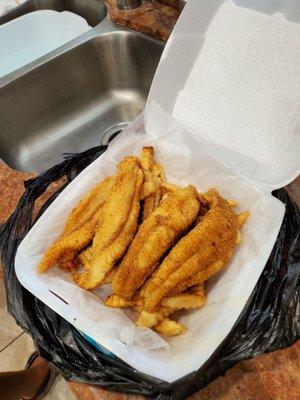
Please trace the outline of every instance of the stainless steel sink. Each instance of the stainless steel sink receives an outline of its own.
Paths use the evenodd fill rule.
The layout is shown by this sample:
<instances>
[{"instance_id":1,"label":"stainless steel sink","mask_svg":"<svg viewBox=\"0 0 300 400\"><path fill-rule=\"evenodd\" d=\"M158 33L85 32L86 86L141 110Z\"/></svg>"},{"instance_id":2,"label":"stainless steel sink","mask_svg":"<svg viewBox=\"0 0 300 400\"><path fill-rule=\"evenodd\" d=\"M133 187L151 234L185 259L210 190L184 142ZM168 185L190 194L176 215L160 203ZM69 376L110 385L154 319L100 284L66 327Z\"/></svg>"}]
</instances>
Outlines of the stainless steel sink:
<instances>
[{"instance_id":1,"label":"stainless steel sink","mask_svg":"<svg viewBox=\"0 0 300 400\"><path fill-rule=\"evenodd\" d=\"M46 56L0 80L0 157L12 168L23 171L42 171L61 160L61 153L82 151L90 147L104 143L137 116L143 109L163 47L162 43L149 37L114 25L105 19L90 31Z\"/></svg>"},{"instance_id":2,"label":"stainless steel sink","mask_svg":"<svg viewBox=\"0 0 300 400\"><path fill-rule=\"evenodd\" d=\"M107 14L107 8L104 2L100 0L26 0L21 4L17 7L11 10L0 17L0 25L1 25L23 15L32 12L40 10L47 9L58 11L69 11L79 15L85 19L89 25L93 27L100 23L103 19L104 20Z\"/></svg>"}]
</instances>

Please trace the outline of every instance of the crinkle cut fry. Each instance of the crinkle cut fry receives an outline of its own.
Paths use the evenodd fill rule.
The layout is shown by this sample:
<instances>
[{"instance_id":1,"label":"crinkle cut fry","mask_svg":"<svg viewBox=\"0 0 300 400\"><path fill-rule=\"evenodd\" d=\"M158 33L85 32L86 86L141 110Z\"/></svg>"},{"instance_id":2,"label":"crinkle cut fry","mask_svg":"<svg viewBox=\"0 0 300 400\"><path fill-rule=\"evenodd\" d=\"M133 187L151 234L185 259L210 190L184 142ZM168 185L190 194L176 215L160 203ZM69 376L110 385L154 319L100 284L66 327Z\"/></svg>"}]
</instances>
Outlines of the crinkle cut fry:
<instances>
[{"instance_id":1,"label":"crinkle cut fry","mask_svg":"<svg viewBox=\"0 0 300 400\"><path fill-rule=\"evenodd\" d=\"M132 298L154 269L161 258L174 243L183 232L190 227L197 217L200 206L196 190L193 186L188 186L169 195L141 225L136 235L122 261L117 271L112 284L114 293L128 300Z\"/></svg>"},{"instance_id":2,"label":"crinkle cut fry","mask_svg":"<svg viewBox=\"0 0 300 400\"><path fill-rule=\"evenodd\" d=\"M218 261L222 262L222 267L227 262L232 255L235 247L238 230L237 216L225 199L220 196L216 190L211 190L205 195L211 205L210 209L192 230L176 244L160 265L150 281L144 294L145 309L151 312L155 311L159 306L164 297L173 294L174 288L180 292L186 290L188 280Z\"/></svg>"},{"instance_id":3,"label":"crinkle cut fry","mask_svg":"<svg viewBox=\"0 0 300 400\"><path fill-rule=\"evenodd\" d=\"M155 207L155 199L157 188L157 182L151 170L153 162L153 146L146 146L142 148L141 165L143 170L144 176L144 183L142 193L143 204L142 215L142 220L145 220L153 211Z\"/></svg>"},{"instance_id":4,"label":"crinkle cut fry","mask_svg":"<svg viewBox=\"0 0 300 400\"><path fill-rule=\"evenodd\" d=\"M138 320L136 321L136 325L140 327L153 328L160 334L167 337L176 336L186 332L186 328L181 324L175 321L171 320L167 317L163 316L163 314L159 312L153 313L148 313L147 311L143 311L140 315Z\"/></svg>"},{"instance_id":5,"label":"crinkle cut fry","mask_svg":"<svg viewBox=\"0 0 300 400\"><path fill-rule=\"evenodd\" d=\"M177 310L196 308L201 308L206 302L206 297L204 291L204 284L200 283L199 285L192 288L185 292L177 294L172 296L166 297L162 300L161 307L169 309L171 314Z\"/></svg>"},{"instance_id":6,"label":"crinkle cut fry","mask_svg":"<svg viewBox=\"0 0 300 400\"><path fill-rule=\"evenodd\" d=\"M203 306L206 302L206 298L204 290L204 285L205 284L201 283L185 292L172 296L164 298L162 302L161 306L157 312L149 312L143 309L143 303L138 300L136 304L132 305L133 302L128 302L126 306L133 306L134 309L140 313L139 317L136 322L137 326L141 326L151 328L157 325L161 321L165 318L170 316L173 313L178 310L186 309L199 308ZM122 304L127 301L123 300ZM115 304L118 303L116 299Z\"/></svg>"},{"instance_id":7,"label":"crinkle cut fry","mask_svg":"<svg viewBox=\"0 0 300 400\"><path fill-rule=\"evenodd\" d=\"M160 334L164 336L169 337L180 335L186 332L186 330L187 330L185 326L175 321L171 320L168 318L164 318L163 320L158 323L155 327L155 330Z\"/></svg>"},{"instance_id":8,"label":"crinkle cut fry","mask_svg":"<svg viewBox=\"0 0 300 400\"><path fill-rule=\"evenodd\" d=\"M146 311L147 310L142 310L140 314L138 319L135 322L137 326L142 327L151 328L155 326L161 321L165 318L164 317L160 312L151 313Z\"/></svg>"},{"instance_id":9,"label":"crinkle cut fry","mask_svg":"<svg viewBox=\"0 0 300 400\"><path fill-rule=\"evenodd\" d=\"M79 286L85 289L90 290L101 284L105 277L112 269L118 260L122 257L133 238L137 228L137 224L140 207L140 199L143 180L143 173L140 167L139 160L135 157L126 157L119 165L114 184L102 209L102 217L93 241L92 249L93 257L90 267L84 272L80 274L73 274L73 279L77 282Z\"/></svg>"},{"instance_id":10,"label":"crinkle cut fry","mask_svg":"<svg viewBox=\"0 0 300 400\"><path fill-rule=\"evenodd\" d=\"M123 308L134 307L135 303L136 302L130 301L128 301L114 294L108 297L105 303L106 305L106 306L114 308Z\"/></svg>"}]
</instances>

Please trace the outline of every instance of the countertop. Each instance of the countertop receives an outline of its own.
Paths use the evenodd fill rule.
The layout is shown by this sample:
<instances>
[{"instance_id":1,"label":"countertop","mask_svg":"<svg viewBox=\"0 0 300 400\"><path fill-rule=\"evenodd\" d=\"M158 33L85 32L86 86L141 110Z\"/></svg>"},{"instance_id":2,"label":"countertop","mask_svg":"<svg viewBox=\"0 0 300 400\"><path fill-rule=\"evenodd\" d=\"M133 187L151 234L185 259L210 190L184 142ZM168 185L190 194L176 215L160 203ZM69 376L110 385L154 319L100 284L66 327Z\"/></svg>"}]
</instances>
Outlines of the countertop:
<instances>
[{"instance_id":1,"label":"countertop","mask_svg":"<svg viewBox=\"0 0 300 400\"><path fill-rule=\"evenodd\" d=\"M292 346L292 347L261 356L254 359L241 362L226 373L224 377L218 378L204 389L192 396L192 399L203 400L300 400L300 340ZM151 35L162 40L167 40L174 26L179 15L177 0L165 0L165 4L154 2L148 2L137 10L121 12L115 7L115 0L106 0L110 7L110 18L115 22ZM0 200L1 204L0 215L0 224L4 222L14 209L23 190L23 182L34 174L17 172L12 170L2 162L0 162ZM123 400L129 400L139 396L130 396L109 392L87 385L70 382L69 384L79 400L96 400L100 399ZM300 206L300 178L287 187L290 193Z\"/></svg>"},{"instance_id":2,"label":"countertop","mask_svg":"<svg viewBox=\"0 0 300 400\"><path fill-rule=\"evenodd\" d=\"M204 389L193 395L191 399L198 400L300 400L300 341L299 341L289 348L260 356L254 359L241 362L226 373L224 377L220 377L210 384ZM19 198L24 190L23 182L34 175L30 173L23 173L11 170L7 165L0 161L0 224L5 222L16 206ZM87 385L70 382L69 385L79 400L125 400L138 399L138 396L131 396L110 392ZM289 186L288 191L300 207L300 177ZM45 198L39 200L42 204L45 200ZM53 186L53 191L57 188Z\"/></svg>"}]
</instances>

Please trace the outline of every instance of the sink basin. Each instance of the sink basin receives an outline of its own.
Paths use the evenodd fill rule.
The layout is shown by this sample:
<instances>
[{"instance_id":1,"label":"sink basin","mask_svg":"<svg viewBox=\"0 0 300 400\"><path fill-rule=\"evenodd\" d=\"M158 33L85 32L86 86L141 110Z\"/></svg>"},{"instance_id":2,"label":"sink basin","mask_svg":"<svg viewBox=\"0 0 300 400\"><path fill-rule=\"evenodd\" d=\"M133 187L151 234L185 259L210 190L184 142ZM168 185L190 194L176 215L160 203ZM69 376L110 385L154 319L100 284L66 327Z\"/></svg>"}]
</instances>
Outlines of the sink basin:
<instances>
[{"instance_id":1,"label":"sink basin","mask_svg":"<svg viewBox=\"0 0 300 400\"><path fill-rule=\"evenodd\" d=\"M115 27L106 20L104 27L95 28L80 40L76 39L73 45L59 50L58 54L52 55L38 63L0 83L0 157L12 168L22 171L33 171L40 172L60 161L62 152L79 152L96 145L105 143L138 115L143 110L155 71L163 49L162 43L144 35L126 29Z\"/></svg>"},{"instance_id":2,"label":"sink basin","mask_svg":"<svg viewBox=\"0 0 300 400\"><path fill-rule=\"evenodd\" d=\"M104 20L107 14L107 8L105 4L100 0L25 0L22 4L6 13L0 17L0 25L10 21L25 14L44 9L58 11L69 11L79 15L85 19L89 25L93 27L100 23L100 22Z\"/></svg>"}]
</instances>

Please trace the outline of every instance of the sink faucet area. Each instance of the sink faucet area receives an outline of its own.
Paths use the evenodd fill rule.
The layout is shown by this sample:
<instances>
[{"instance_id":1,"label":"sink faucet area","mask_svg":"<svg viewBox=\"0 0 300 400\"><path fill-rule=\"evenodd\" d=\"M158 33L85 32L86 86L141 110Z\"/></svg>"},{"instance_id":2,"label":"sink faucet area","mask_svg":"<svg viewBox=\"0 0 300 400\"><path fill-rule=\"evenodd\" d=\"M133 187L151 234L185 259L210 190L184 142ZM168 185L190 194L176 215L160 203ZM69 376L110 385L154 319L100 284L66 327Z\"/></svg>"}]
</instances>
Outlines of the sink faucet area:
<instances>
[{"instance_id":1,"label":"sink faucet area","mask_svg":"<svg viewBox=\"0 0 300 400\"><path fill-rule=\"evenodd\" d=\"M97 24L89 31L51 53L21 69L0 79L0 114L2 115L0 135L0 156L10 167L22 171L33 171L40 172L60 161L62 152L78 152L97 145L106 144L143 110L153 77L164 46L164 42L112 23L107 15L106 5L102 2L89 0L84 11L81 7L75 8L76 4L69 7L65 1L66 11L71 9L84 16L94 25L97 18ZM28 1L5 16L5 20L42 6L43 1ZM50 0L52 9L56 10L60 9L56 0Z\"/></svg>"},{"instance_id":2,"label":"sink faucet area","mask_svg":"<svg viewBox=\"0 0 300 400\"><path fill-rule=\"evenodd\" d=\"M181 14L183 19L189 9L188 0L4 0L12 3L13 7L1 14L0 7L0 28L21 18L47 10L54 14L71 15L83 19L87 29L31 61L24 63L19 67L1 75L1 39L0 43L0 196L0 248L2 244L1 237L12 213L22 204L25 210L27 199L19 201L29 187L45 181L50 170L49 184L42 185L38 195L29 192L28 196L34 204L31 208L30 222L26 222L29 230L36 222L51 203L70 184L77 184L74 178L93 161L99 172L97 161L107 158L112 163L109 155L114 146L129 136L124 135L107 148L110 142L128 126L135 128L134 134L142 130L131 124L145 109L152 82L157 82L155 78L165 60L166 52L173 64L177 57L177 46L171 55L169 51L173 40L166 44ZM186 392L183 384L185 377L175 380L176 389L180 388L175 397L167 392L155 392L153 398L169 400L173 398L184 399L193 392L192 400L231 400L235 399L270 400L277 399L288 400L299 399L300 382L299 378L300 340L289 347L275 351L267 349L268 353L260 355L255 358L253 348L246 349L249 359L244 355L234 358L229 352L224 358L218 358L218 348L210 357L220 371L226 366L226 375L216 377L212 365L206 362L202 370L192 371L191 376L197 376L199 380L192 392ZM147 392L148 380L150 389L152 378L148 371L140 376L139 368L133 367L132 374L125 372L129 364L102 343L100 344L80 328L73 326L73 322L61 316L62 326L59 331L66 331L67 340L72 336L69 347L62 342L61 347L65 346L65 354L57 356L59 360L50 360L56 367L61 363L61 372L65 377L60 376L58 382L52 391L46 395L45 400L137 400L142 398L138 391L133 391L128 383L131 379L134 384L143 389L142 395L150 398L154 392ZM23 368L34 349L32 338L27 333L26 325L17 326L7 311L9 307L8 286L3 283L7 276L3 260L0 264L0 373ZM153 196L153 187L160 188L162 200L167 199L178 190L176 179L171 183L164 180L159 151L163 146L165 152L169 152L169 144L179 147L185 142L187 136L175 143L173 134L170 143L164 141L166 137L158 138L157 162L151 164L144 154L153 151L154 144L145 142L149 139L142 136L144 156L140 162L140 167L144 174L141 185L141 207L144 207L146 196ZM77 363L77 351L88 360L91 355L95 358L95 363L84 370L82 383L75 374L67 377L69 371L64 365L64 357L71 355ZM285 189L292 200L294 208L300 207L300 176L291 183L278 191ZM200 189L197 187L196 195L200 210L192 226L194 228L209 210L208 206L209 202ZM111 380L112 386L91 385L91 377L98 364L107 371L104 382ZM178 54L178 58L190 57L188 41L193 41L198 45L194 32L188 24L187 34L183 37L187 42L186 54ZM162 80L164 93L156 98L164 98L165 88L170 88L169 93L173 91L173 75L167 76L170 68L165 68L166 74ZM57 175L52 179L52 171L78 158L82 164L69 167L68 171ZM155 130L160 114L160 104L153 104L155 118L146 120L151 129ZM41 304L41 316L49 306L40 299L37 300L25 285L22 289L28 297ZM77 253L71 272L77 274L80 268L75 262L79 259L79 255L92 248L94 242L90 242L83 248L82 253ZM133 350L126 348L127 342L114 338L124 353L135 353L135 341L132 345ZM197 170L199 157L196 147L199 143L195 135L190 142L195 144L191 157L197 157ZM231 200L229 196L227 208L241 207L240 199ZM149 334L148 342L140 343L155 353L161 347L151 349L153 337ZM229 165L220 163L229 174L225 181L234 187L235 181L231 181ZM26 236L20 229L17 245L6 235L16 249ZM72 192L67 192L67 202L61 202L72 210ZM137 214L137 232L142 224L143 213L138 209ZM139 294L126 302L138 305L143 294ZM22 287L22 282L15 272L15 265L13 260L14 279L17 283L8 283L12 285L17 284ZM42 335L48 335L47 329L40 324L42 344L38 343L39 349L44 345ZM70 310L68 302L49 290L53 294L61 299L61 308ZM170 151L167 166L176 164L177 160ZM203 14L214 14L216 10L211 10L209 4L211 0L206 0L207 5ZM217 180L216 186L223 181L213 169L212 178ZM159 308L145 312L152 317L160 312ZM182 174L183 161L179 160L175 168ZM38 31L36 35L40 40L40 47L44 49L43 36ZM259 341L261 332L253 332L253 341ZM200 104L201 110L207 101L207 95L203 103L194 101L187 104ZM286 258L290 254L286 248L278 257ZM111 273L115 273L121 262L119 257ZM116 208L111 210L111 219L120 211ZM233 237L234 241L244 240L239 233ZM212 78L202 82L205 88L207 82L215 81L215 73ZM87 349L81 349L81 340L86 340ZM182 74L183 68L177 68L175 78ZM233 4L247 2L247 0L230 0ZM132 334L123 329L119 337ZM166 254L172 256L171 250L167 250L161 257L160 262ZM87 298L94 295L91 289L90 292L84 291ZM224 58L215 56L215 59L222 60L220 69L223 68ZM60 263L62 267L69 268L68 261ZM205 168L201 170L210 177L209 168ZM177 362L182 370L182 360L178 356ZM124 368L124 376L118 374L119 368ZM261 1L255 0L248 0L256 6ZM224 345L227 352L228 342L224 340L220 345ZM47 323L54 325L49 313ZM78 348L72 348L73 344L78 338ZM162 310L167 312L169 308L162 303ZM287 236L293 234L285 226L280 229L287 229ZM50 271L48 279L50 288L52 276ZM102 366L102 357L98 357L98 352L106 359ZM165 359L161 357L161 367L164 368ZM178 311L187 312L192 315L196 310ZM135 135L131 140L137 148ZM162 381L161 385L167 387L168 381ZM168 131L163 124L163 136ZM208 298L211 294L211 286L208 286ZM236 297L238 302L243 302L239 298L241 290ZM178 91L183 92L184 87L179 85ZM83 201L94 201L86 196ZM160 187L157 183L160 178L163 182ZM284 269L278 260L278 269ZM263 273L261 279L270 279ZM88 225L86 220L79 229ZM165 233L158 238L163 242ZM49 311L60 315L54 308ZM211 382L206 386L202 383L207 380ZM189 114L190 110L188 106L184 114ZM157 231L161 228L157 218ZM192 252L191 248L185 248L187 253ZM119 186L126 186L121 179ZM159 240L152 245L159 247ZM60 218L52 218L54 224ZM20 213L21 219L25 220L24 214ZM91 218L98 214L95 207L95 211ZM220 3L224 0L215 0L216 4ZM155 203L158 193L154 192ZM267 217L272 220L268 215L267 207L265 207ZM285 219L283 225L290 225ZM155 276L153 269L149 276ZM0 400L2 399L0 379ZM213 118L217 114L213 108ZM69 318L76 320L75 314ZM170 338L170 343L174 343L174 338ZM78 362L78 368L82 368L82 364ZM170 79L169 86L164 83ZM174 296L182 294L179 290ZM104 157L98 156L105 151ZM202 343L196 348L201 350ZM131 313L137 313L137 307ZM258 186L257 190L265 190ZM107 201L104 199L100 207ZM215 242L210 246L213 250ZM275 245L271 254L275 253ZM28 268L24 271L28 276ZM43 356L47 359L47 351ZM34 248L36 241L32 240ZM58 263L53 269L58 269ZM220 285L217 276L216 283ZM110 369L115 370L110 375ZM178 29L172 36L176 36ZM203 165L206 158L202 158ZM65 274L67 270L59 272ZM239 336L236 341L238 347ZM197 95L198 86L195 86ZM177 345L176 351L181 347ZM161 57L166 46L166 51ZM283 0L277 0L279 4ZM33 45L30 51L33 53ZM154 378L160 383L160 379ZM264 1L269 4L269 0ZM151 137L156 136L156 132ZM106 227L110 224L110 219ZM254 319L259 317L254 315ZM154 84L151 91L152 95Z\"/></svg>"}]
</instances>

